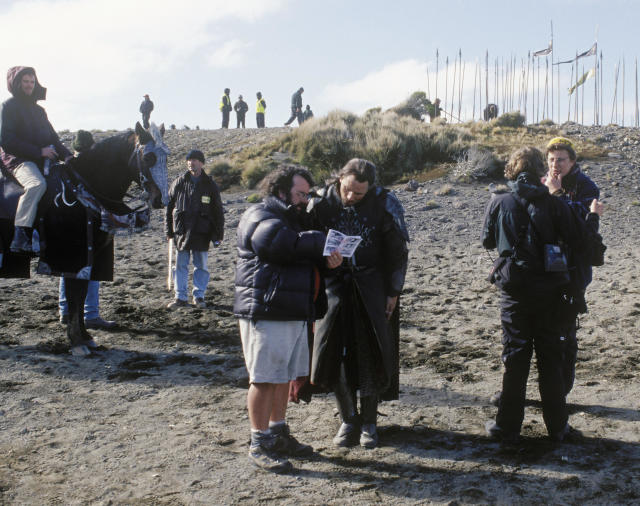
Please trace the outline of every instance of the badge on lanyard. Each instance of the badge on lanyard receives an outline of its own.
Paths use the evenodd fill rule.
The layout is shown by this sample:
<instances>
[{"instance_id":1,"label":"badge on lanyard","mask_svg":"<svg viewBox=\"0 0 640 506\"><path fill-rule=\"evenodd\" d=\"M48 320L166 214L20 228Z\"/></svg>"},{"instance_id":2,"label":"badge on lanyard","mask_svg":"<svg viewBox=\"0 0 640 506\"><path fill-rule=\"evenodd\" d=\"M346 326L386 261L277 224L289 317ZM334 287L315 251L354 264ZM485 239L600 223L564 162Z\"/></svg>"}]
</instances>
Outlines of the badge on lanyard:
<instances>
[{"instance_id":1,"label":"badge on lanyard","mask_svg":"<svg viewBox=\"0 0 640 506\"><path fill-rule=\"evenodd\" d=\"M211 200L210 196L206 195L203 195L201 199L201 202L204 204L210 204Z\"/></svg>"}]
</instances>

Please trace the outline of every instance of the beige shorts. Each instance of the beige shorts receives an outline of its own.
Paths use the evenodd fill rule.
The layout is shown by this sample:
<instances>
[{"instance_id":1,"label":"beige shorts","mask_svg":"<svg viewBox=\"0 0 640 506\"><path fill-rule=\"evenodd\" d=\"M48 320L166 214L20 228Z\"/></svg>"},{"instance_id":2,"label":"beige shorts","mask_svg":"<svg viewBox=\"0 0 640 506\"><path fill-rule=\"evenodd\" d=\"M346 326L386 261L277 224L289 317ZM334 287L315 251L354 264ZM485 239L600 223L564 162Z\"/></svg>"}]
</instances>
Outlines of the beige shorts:
<instances>
[{"instance_id":1,"label":"beige shorts","mask_svg":"<svg viewBox=\"0 0 640 506\"><path fill-rule=\"evenodd\" d=\"M239 319L239 326L246 366L249 373L250 383L267 383L280 384L309 374L309 354L307 334L307 323L303 321L279 321Z\"/></svg>"}]
</instances>

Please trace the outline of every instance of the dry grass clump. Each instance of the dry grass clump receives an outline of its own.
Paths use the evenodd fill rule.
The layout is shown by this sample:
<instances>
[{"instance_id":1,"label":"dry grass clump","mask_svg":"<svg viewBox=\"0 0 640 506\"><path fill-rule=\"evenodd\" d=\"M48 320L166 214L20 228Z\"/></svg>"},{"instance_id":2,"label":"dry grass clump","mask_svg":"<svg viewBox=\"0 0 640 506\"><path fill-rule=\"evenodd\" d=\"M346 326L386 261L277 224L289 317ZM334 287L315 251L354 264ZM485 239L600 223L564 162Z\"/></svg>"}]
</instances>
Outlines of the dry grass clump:
<instances>
[{"instance_id":1,"label":"dry grass clump","mask_svg":"<svg viewBox=\"0 0 640 506\"><path fill-rule=\"evenodd\" d=\"M239 184L241 179L239 170L233 167L230 161L227 160L215 161L211 166L206 169L206 171L216 182L220 189L223 191L234 185Z\"/></svg>"},{"instance_id":2,"label":"dry grass clump","mask_svg":"<svg viewBox=\"0 0 640 506\"><path fill-rule=\"evenodd\" d=\"M503 176L504 162L500 161L490 150L476 146L472 146L459 157L457 163L451 174L458 180L463 181L467 181L484 178L498 178Z\"/></svg>"},{"instance_id":3,"label":"dry grass clump","mask_svg":"<svg viewBox=\"0 0 640 506\"><path fill-rule=\"evenodd\" d=\"M318 181L325 179L332 173L336 172L350 159L354 157L366 158L377 165L380 183L387 184L394 182L404 175L420 172L428 165L455 160L456 156L469 147L472 137L463 129L449 126L436 128L410 117L400 116L392 112L382 113L376 110L371 110L361 117L342 111L333 111L326 117L302 126L292 132L284 143L286 150L293 154L296 160L310 169Z\"/></svg>"},{"instance_id":4,"label":"dry grass clump","mask_svg":"<svg viewBox=\"0 0 640 506\"><path fill-rule=\"evenodd\" d=\"M452 195L454 192L453 186L449 184L446 184L435 190L434 193L437 196L441 196Z\"/></svg>"}]
</instances>

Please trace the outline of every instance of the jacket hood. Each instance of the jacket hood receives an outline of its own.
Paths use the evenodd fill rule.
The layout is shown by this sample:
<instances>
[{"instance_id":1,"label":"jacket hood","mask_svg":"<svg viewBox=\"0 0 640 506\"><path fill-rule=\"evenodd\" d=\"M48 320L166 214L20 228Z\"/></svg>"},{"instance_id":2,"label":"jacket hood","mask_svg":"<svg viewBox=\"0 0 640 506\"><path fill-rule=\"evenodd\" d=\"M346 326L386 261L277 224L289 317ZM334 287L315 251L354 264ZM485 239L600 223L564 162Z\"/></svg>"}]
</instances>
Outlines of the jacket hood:
<instances>
[{"instance_id":1,"label":"jacket hood","mask_svg":"<svg viewBox=\"0 0 640 506\"><path fill-rule=\"evenodd\" d=\"M526 201L531 201L536 200L548 194L548 188L540 182L540 178L537 176L528 172L522 172L517 177L515 181L511 181L508 183L513 193L514 193Z\"/></svg>"},{"instance_id":2,"label":"jacket hood","mask_svg":"<svg viewBox=\"0 0 640 506\"><path fill-rule=\"evenodd\" d=\"M33 67L20 66L10 67L7 73L7 88L12 95L17 98L29 99L35 102L46 99L46 88L39 83L36 73ZM21 88L21 79L24 74L33 74L35 77L35 86L32 95L29 97L25 96Z\"/></svg>"}]
</instances>

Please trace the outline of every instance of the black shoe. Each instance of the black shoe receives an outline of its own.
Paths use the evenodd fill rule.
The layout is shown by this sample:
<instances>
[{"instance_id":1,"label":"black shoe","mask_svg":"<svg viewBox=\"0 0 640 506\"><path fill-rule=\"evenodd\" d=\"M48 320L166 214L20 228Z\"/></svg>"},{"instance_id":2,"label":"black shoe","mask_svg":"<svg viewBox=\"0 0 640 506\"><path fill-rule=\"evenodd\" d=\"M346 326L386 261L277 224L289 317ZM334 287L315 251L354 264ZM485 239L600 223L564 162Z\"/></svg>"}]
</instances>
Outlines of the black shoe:
<instances>
[{"instance_id":1,"label":"black shoe","mask_svg":"<svg viewBox=\"0 0 640 506\"><path fill-rule=\"evenodd\" d=\"M485 428L487 435L493 439L495 439L507 444L517 444L519 441L519 434L515 433L509 433L507 432L499 426L497 424L494 420L490 420L485 423Z\"/></svg>"},{"instance_id":2,"label":"black shoe","mask_svg":"<svg viewBox=\"0 0 640 506\"><path fill-rule=\"evenodd\" d=\"M360 435L359 425L352 423L345 423L343 422L340 427L336 435L333 439L334 444L339 447L347 447L356 445L359 441Z\"/></svg>"},{"instance_id":3,"label":"black shoe","mask_svg":"<svg viewBox=\"0 0 640 506\"><path fill-rule=\"evenodd\" d=\"M278 473L290 471L293 466L287 459L278 455L272 450L270 450L261 445L260 446L250 447L248 455L250 462L257 467L258 467L267 471Z\"/></svg>"},{"instance_id":4,"label":"black shoe","mask_svg":"<svg viewBox=\"0 0 640 506\"><path fill-rule=\"evenodd\" d=\"M275 437L273 451L281 455L292 456L308 456L314 453L313 447L309 445L301 443L293 436L290 433L289 425L285 425L272 428L271 430Z\"/></svg>"},{"instance_id":5,"label":"black shoe","mask_svg":"<svg viewBox=\"0 0 640 506\"><path fill-rule=\"evenodd\" d=\"M168 309L173 310L180 308L187 307L191 307L189 303L185 300L179 299L175 299L175 300L168 304L167 307Z\"/></svg>"},{"instance_id":6,"label":"black shoe","mask_svg":"<svg viewBox=\"0 0 640 506\"><path fill-rule=\"evenodd\" d=\"M204 298L193 298L193 306L199 309L206 309L207 307L206 303L204 300Z\"/></svg>"},{"instance_id":7,"label":"black shoe","mask_svg":"<svg viewBox=\"0 0 640 506\"><path fill-rule=\"evenodd\" d=\"M10 245L10 250L12 253L23 254L31 254L33 253L30 234L28 233L28 229L24 227L16 226L13 239Z\"/></svg>"},{"instance_id":8,"label":"black shoe","mask_svg":"<svg viewBox=\"0 0 640 506\"><path fill-rule=\"evenodd\" d=\"M85 329L112 329L117 326L117 322L113 321L105 320L100 317L90 319L85 319Z\"/></svg>"}]
</instances>

